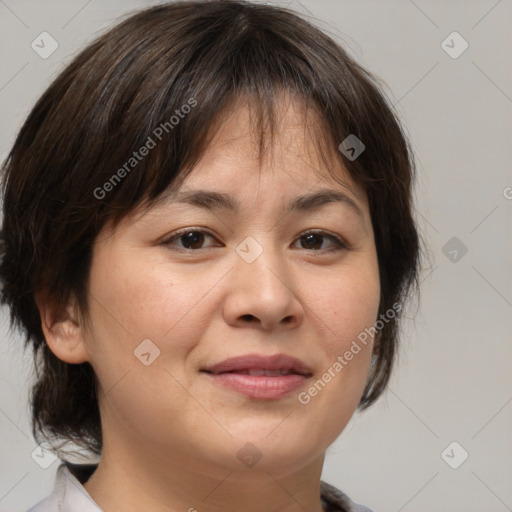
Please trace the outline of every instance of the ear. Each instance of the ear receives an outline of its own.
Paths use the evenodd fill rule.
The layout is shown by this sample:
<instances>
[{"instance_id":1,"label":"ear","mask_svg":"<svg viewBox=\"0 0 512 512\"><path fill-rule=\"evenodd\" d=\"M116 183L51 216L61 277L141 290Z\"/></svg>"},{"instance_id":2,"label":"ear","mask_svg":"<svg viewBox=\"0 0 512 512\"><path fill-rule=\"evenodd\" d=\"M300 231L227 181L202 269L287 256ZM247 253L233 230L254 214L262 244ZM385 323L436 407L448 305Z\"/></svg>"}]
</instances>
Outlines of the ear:
<instances>
[{"instance_id":1,"label":"ear","mask_svg":"<svg viewBox=\"0 0 512 512\"><path fill-rule=\"evenodd\" d=\"M80 325L78 318L77 311L76 300L72 300L66 305L58 304L47 295L42 293L36 293L36 301L40 315L42 324L42 328L47 344L51 351L62 361L72 364L78 364L89 361L89 355L87 351L84 336L84 326Z\"/></svg>"}]
</instances>

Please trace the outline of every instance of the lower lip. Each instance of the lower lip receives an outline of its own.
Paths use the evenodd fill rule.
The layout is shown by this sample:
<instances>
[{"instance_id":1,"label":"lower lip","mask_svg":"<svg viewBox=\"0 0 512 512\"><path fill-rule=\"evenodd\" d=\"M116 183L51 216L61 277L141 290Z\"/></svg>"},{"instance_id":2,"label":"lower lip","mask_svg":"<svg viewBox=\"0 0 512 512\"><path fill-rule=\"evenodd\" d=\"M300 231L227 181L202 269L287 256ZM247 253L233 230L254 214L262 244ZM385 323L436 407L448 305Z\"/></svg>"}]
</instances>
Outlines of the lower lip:
<instances>
[{"instance_id":1,"label":"lower lip","mask_svg":"<svg viewBox=\"0 0 512 512\"><path fill-rule=\"evenodd\" d=\"M246 374L230 373L226 373L214 374L206 372L214 381L226 387L251 398L264 399L278 399L284 397L302 386L308 377L303 375L293 374L273 377L265 376L251 376Z\"/></svg>"}]
</instances>

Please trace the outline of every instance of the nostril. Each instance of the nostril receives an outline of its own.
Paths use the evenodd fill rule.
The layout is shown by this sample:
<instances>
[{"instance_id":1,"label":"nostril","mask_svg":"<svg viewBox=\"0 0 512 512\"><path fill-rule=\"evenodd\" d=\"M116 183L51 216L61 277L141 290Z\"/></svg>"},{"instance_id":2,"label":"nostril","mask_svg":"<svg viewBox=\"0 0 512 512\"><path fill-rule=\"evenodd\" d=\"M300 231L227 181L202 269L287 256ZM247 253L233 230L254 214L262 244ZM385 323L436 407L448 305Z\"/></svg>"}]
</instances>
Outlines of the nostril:
<instances>
[{"instance_id":1,"label":"nostril","mask_svg":"<svg viewBox=\"0 0 512 512\"><path fill-rule=\"evenodd\" d=\"M250 314L247 314L240 317L244 320L251 321L255 318L254 316Z\"/></svg>"}]
</instances>

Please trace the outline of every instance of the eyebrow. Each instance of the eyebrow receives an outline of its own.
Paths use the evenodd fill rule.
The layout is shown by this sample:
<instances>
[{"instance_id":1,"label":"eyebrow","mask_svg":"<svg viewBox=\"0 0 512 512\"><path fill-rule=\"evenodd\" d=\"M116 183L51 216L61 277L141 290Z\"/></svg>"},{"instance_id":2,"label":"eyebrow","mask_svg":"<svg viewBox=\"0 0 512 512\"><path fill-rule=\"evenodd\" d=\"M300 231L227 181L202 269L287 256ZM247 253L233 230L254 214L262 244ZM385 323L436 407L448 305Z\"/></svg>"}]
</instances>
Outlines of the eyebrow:
<instances>
[{"instance_id":1,"label":"eyebrow","mask_svg":"<svg viewBox=\"0 0 512 512\"><path fill-rule=\"evenodd\" d=\"M216 210L228 210L236 214L240 211L240 205L237 200L228 194L214 191L204 190L199 189L195 190L181 191L166 197L165 203L183 203L192 205L207 209ZM343 204L347 206L360 217L364 218L362 210L352 198L342 192L329 189L322 189L314 192L296 197L288 204L286 210L287 212L298 211L310 211L321 208L322 206L333 203Z\"/></svg>"}]
</instances>

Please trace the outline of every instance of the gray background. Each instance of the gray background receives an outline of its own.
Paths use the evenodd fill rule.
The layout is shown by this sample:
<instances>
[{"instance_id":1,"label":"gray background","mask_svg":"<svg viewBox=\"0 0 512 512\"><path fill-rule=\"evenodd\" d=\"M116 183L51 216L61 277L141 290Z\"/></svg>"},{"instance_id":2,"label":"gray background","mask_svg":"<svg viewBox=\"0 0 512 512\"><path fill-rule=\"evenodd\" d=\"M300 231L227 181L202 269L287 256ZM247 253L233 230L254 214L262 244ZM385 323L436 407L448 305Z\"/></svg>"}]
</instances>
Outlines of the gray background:
<instances>
[{"instance_id":1,"label":"gray background","mask_svg":"<svg viewBox=\"0 0 512 512\"><path fill-rule=\"evenodd\" d=\"M381 78L410 135L417 158L419 177L416 193L418 223L430 250L430 264L423 270L420 310L409 310L399 364L387 393L367 412L355 415L339 439L328 449L323 479L341 488L356 500L380 512L512 511L512 342L512 243L512 175L510 171L512 122L511 0L462 1L402 0L388 1L305 0L276 2L318 19L318 24L343 44L356 59ZM113 24L117 17L154 2L109 0L52 1L0 0L0 113L1 118L0 155L3 161L16 133L32 105L60 69L91 38ZM0 482L0 511L23 511L52 490L57 461L44 470L30 458L36 446L30 433L27 400L31 355L21 351L19 335L7 331L7 311L1 309ZM30 46L43 30L51 34L60 46L51 56L43 60ZM440 44L455 30L470 44L458 58L452 58ZM452 53L461 48L461 40L448 38ZM464 449L470 456L456 469L449 467L461 462ZM454 440L459 444L445 451ZM468 251L462 255L462 243Z\"/></svg>"}]
</instances>

